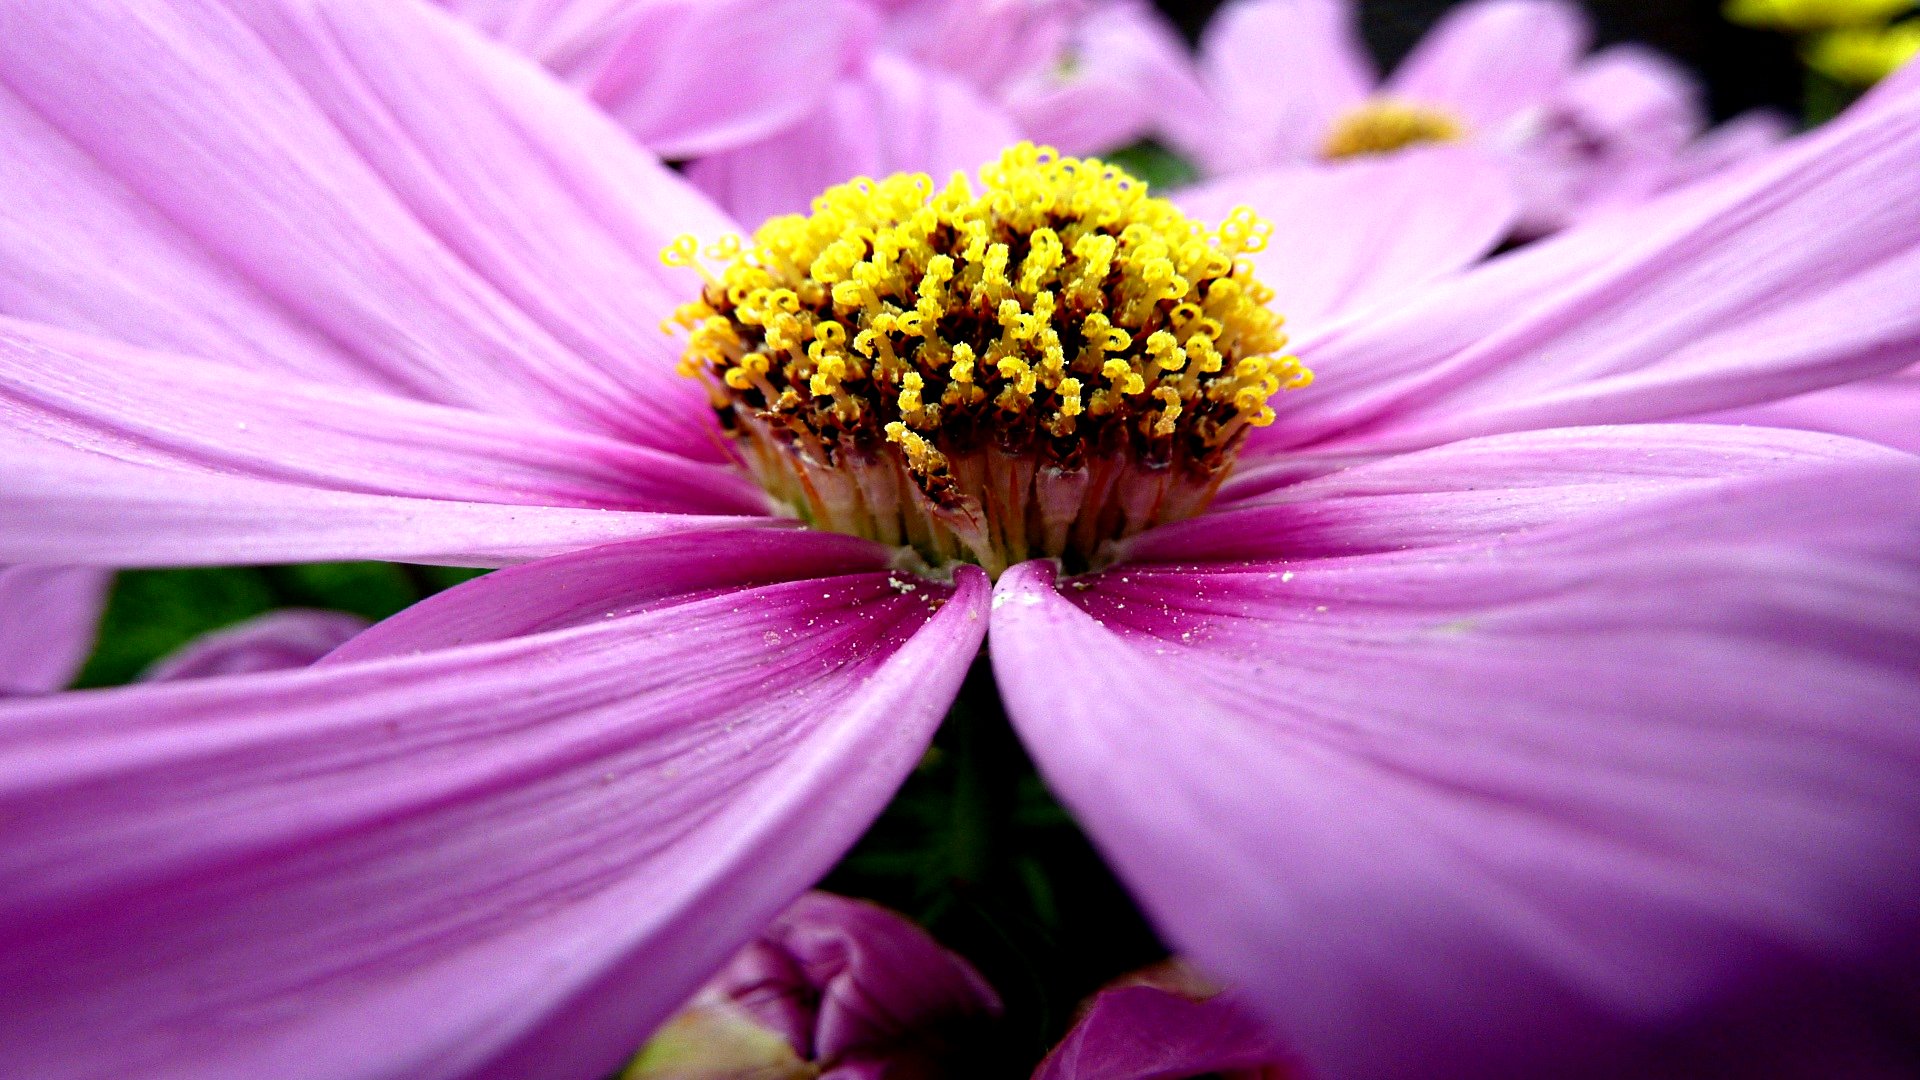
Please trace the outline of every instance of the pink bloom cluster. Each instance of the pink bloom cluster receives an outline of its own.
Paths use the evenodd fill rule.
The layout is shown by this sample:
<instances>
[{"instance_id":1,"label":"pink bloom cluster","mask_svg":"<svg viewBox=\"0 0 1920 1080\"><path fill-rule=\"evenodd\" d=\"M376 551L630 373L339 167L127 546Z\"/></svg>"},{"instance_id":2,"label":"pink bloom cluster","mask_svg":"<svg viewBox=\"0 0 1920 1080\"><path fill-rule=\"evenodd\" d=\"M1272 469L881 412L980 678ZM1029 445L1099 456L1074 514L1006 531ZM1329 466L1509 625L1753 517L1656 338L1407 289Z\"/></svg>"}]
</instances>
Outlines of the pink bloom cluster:
<instances>
[{"instance_id":1,"label":"pink bloom cluster","mask_svg":"<svg viewBox=\"0 0 1920 1080\"><path fill-rule=\"evenodd\" d=\"M753 225L774 214L800 212L823 188L858 176L922 170L937 176L972 169L1023 136L1078 154L1114 149L1156 131L1167 90L1192 92L1191 64L1176 34L1145 0L643 0L612 4L587 0L440 0L503 42L545 63L582 89L647 146L670 158L695 160L688 177L742 223Z\"/></svg>"},{"instance_id":2,"label":"pink bloom cluster","mask_svg":"<svg viewBox=\"0 0 1920 1080\"><path fill-rule=\"evenodd\" d=\"M1374 102L1432 109L1458 126L1455 136L1503 166L1523 203L1518 231L1535 236L1736 166L1786 137L1785 118L1755 112L1707 134L1700 90L1690 76L1664 57L1638 46L1614 46L1587 57L1593 29L1572 0L1475 0L1452 9L1390 76L1382 81L1358 34L1358 5L1352 0L1233 0L1208 25L1196 64L1201 93L1168 99L1190 103L1165 118L1172 140L1216 174L1318 159L1343 120Z\"/></svg>"},{"instance_id":3,"label":"pink bloom cluster","mask_svg":"<svg viewBox=\"0 0 1920 1080\"><path fill-rule=\"evenodd\" d=\"M371 558L505 567L372 627L309 668L7 700L0 723L0 1074L39 1077L603 1077L848 849L918 759L985 639L1012 720L1040 768L1164 935L1318 1077L1689 1074L1754 1067L1807 1076L1911 1071L1910 984L1920 947L1920 460L1884 445L1797 430L1686 422L1899 371L1920 359L1920 77L1896 77L1844 118L1755 163L1476 266L1523 210L1495 163L1458 146L1343 169L1260 173L1192 194L1193 208L1243 201L1278 225L1260 267L1318 380L1282 400L1207 514L1138 535L1110 570L1066 580L1045 560L942 580L894 570L894 551L774 516L737 464L658 323L699 284L654 257L678 233L721 236L738 226L575 91L432 6L391 0L75 0L0 13L0 563L101 568Z\"/></svg>"}]
</instances>

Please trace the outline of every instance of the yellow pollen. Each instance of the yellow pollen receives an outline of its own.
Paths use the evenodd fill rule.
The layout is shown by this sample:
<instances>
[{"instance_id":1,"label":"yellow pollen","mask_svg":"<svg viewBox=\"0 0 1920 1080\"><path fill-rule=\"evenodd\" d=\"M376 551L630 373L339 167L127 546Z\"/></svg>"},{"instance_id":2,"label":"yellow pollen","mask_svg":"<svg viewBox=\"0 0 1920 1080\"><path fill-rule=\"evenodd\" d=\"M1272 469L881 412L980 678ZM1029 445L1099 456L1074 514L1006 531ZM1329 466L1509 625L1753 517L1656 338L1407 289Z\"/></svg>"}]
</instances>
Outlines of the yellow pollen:
<instances>
[{"instance_id":1,"label":"yellow pollen","mask_svg":"<svg viewBox=\"0 0 1920 1080\"><path fill-rule=\"evenodd\" d=\"M700 268L708 284L668 322L688 333L680 370L706 380L716 408L763 487L814 525L914 548L929 564L975 561L994 573L1022 559L1045 556L1091 566L1111 543L1157 523L1197 514L1224 478L1249 428L1273 422L1272 396L1308 384L1312 374L1283 351L1287 341L1246 256L1266 247L1272 228L1243 208L1209 229L1113 166L1022 143L979 171L977 184L961 173L939 188L923 173L853 180L815 198L811 214L776 218L745 243L722 241L705 249L719 273L699 266L697 241L682 237L663 253L664 262Z\"/></svg>"},{"instance_id":2,"label":"yellow pollen","mask_svg":"<svg viewBox=\"0 0 1920 1080\"><path fill-rule=\"evenodd\" d=\"M1321 152L1324 159L1335 160L1389 153L1415 145L1461 141L1467 133L1462 122L1445 112L1418 104L1381 97L1365 103L1339 119L1323 144Z\"/></svg>"}]
</instances>

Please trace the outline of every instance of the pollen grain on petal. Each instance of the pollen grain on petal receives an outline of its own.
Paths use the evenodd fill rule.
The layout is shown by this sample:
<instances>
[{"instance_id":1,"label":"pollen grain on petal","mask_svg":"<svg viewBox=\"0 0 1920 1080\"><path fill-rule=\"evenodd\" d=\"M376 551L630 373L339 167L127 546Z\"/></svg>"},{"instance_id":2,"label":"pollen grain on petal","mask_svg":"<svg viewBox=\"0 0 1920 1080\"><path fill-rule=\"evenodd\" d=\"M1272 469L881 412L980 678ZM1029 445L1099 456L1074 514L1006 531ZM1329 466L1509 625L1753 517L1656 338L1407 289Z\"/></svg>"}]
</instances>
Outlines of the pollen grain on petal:
<instances>
[{"instance_id":1,"label":"pollen grain on petal","mask_svg":"<svg viewBox=\"0 0 1920 1080\"><path fill-rule=\"evenodd\" d=\"M810 214L772 219L747 244L706 251L722 269L670 321L687 334L681 370L706 380L716 408L761 484L812 525L915 548L930 563L977 562L993 573L1025 558L1048 556L1087 566L1110 541L1199 511L1225 476L1248 429L1273 422L1272 396L1307 384L1312 374L1284 351L1286 339L1246 256L1267 246L1272 228L1243 208L1209 229L1110 164L1020 143L970 177L958 173L942 188L922 173L850 181L818 196ZM683 238L662 255L675 266L695 261L695 241Z\"/></svg>"}]
</instances>

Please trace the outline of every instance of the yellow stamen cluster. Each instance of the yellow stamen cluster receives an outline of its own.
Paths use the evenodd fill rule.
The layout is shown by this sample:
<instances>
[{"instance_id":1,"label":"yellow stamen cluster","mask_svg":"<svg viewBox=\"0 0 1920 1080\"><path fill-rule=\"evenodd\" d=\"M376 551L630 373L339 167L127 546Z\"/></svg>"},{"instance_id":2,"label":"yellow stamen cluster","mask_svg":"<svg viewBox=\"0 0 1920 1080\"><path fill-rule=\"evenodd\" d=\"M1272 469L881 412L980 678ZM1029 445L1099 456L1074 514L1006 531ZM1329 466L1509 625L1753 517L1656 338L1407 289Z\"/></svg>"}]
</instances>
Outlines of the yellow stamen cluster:
<instances>
[{"instance_id":1,"label":"yellow stamen cluster","mask_svg":"<svg viewBox=\"0 0 1920 1080\"><path fill-rule=\"evenodd\" d=\"M1448 113L1419 104L1380 97L1362 105L1339 119L1323 144L1321 152L1324 159L1333 160L1388 153L1416 145L1459 141L1467 135L1464 125Z\"/></svg>"},{"instance_id":2,"label":"yellow stamen cluster","mask_svg":"<svg viewBox=\"0 0 1920 1080\"><path fill-rule=\"evenodd\" d=\"M709 381L718 408L763 484L819 526L914 546L932 561L970 560L993 569L1038 554L1091 560L1097 546L1159 521L1196 512L1220 481L1247 429L1273 422L1269 398L1312 377L1284 348L1280 322L1245 256L1266 246L1271 228L1243 209L1208 229L1113 166L1021 143L979 171L978 186L959 173L941 190L923 173L851 181L816 198L811 215L779 217L762 226L748 246L725 240L703 253L723 266L717 276L700 266L696 240L684 237L662 255L669 264L700 267L709 284L672 320L689 333L681 370Z\"/></svg>"}]
</instances>

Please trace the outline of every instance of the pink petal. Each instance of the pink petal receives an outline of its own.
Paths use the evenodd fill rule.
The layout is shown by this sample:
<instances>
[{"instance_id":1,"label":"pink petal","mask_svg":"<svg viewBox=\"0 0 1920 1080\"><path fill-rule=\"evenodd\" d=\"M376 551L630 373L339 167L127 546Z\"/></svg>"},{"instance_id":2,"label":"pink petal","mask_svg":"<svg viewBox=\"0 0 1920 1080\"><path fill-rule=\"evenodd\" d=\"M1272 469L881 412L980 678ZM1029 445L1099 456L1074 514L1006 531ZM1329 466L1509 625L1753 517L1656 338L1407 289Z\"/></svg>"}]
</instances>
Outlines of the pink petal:
<instances>
[{"instance_id":1,"label":"pink petal","mask_svg":"<svg viewBox=\"0 0 1920 1080\"><path fill-rule=\"evenodd\" d=\"M1247 205L1275 226L1269 249L1253 257L1259 280L1275 290L1274 307L1285 315L1291 328L1305 328L1367 309L1479 260L1508 235L1518 209L1504 169L1472 150L1440 147L1328 166L1297 165L1235 175L1180 192L1176 200L1190 213L1209 223L1222 221L1235 206Z\"/></svg>"},{"instance_id":2,"label":"pink petal","mask_svg":"<svg viewBox=\"0 0 1920 1080\"><path fill-rule=\"evenodd\" d=\"M1431 445L1470 435L1533 428L1667 419L1780 398L1907 366L1920 356L1920 308L1905 301L1920 290L1920 217L1906 211L1920 195L1920 107L1887 109L1831 125L1756 166L1538 243L1415 296L1390 311L1371 313L1296 344L1317 378L1312 388L1276 401L1281 418L1255 442L1265 450L1310 445L1356 453Z\"/></svg>"},{"instance_id":3,"label":"pink petal","mask_svg":"<svg viewBox=\"0 0 1920 1080\"><path fill-rule=\"evenodd\" d=\"M788 527L793 522L717 515L689 515L411 498L324 489L300 484L127 462L38 441L25 441L0 430L0 474L7 477L7 498L0 501L0 562L66 564L108 567L181 566L371 559L465 566L495 566L548 556L608 542L686 530Z\"/></svg>"},{"instance_id":4,"label":"pink petal","mask_svg":"<svg viewBox=\"0 0 1920 1080\"><path fill-rule=\"evenodd\" d=\"M1112 0L1102 3L1073 27L1063 58L1005 86L998 96L1022 131L1033 140L1072 155L1098 154L1162 133L1163 120L1170 115L1206 110L1205 94L1183 41L1164 16L1144 0Z\"/></svg>"},{"instance_id":5,"label":"pink petal","mask_svg":"<svg viewBox=\"0 0 1920 1080\"><path fill-rule=\"evenodd\" d=\"M284 608L199 637L155 662L142 676L142 681L165 682L225 675L237 675L306 668L369 626L365 619L343 612Z\"/></svg>"},{"instance_id":6,"label":"pink petal","mask_svg":"<svg viewBox=\"0 0 1920 1080\"><path fill-rule=\"evenodd\" d=\"M1797 470L1471 542L1343 558L1292 557L1286 533L1272 534L1266 561L1188 566L1129 564L1054 591L1051 567L1029 562L1001 578L994 598L992 658L1013 717L1046 776L1181 953L1247 993L1316 1076L1898 1075L1912 1067L1898 986L1920 958L1920 685L1912 676L1920 647L1920 464L1898 458L1870 465Z\"/></svg>"},{"instance_id":7,"label":"pink petal","mask_svg":"<svg viewBox=\"0 0 1920 1080\"><path fill-rule=\"evenodd\" d=\"M866 31L866 11L854 0L648 0L612 4L599 0L561 0L557 3L518 2L503 8L487 0L440 0L504 42L542 62L585 91L641 142L668 158L687 158L743 145L771 134L816 106L841 72L843 59ZM714 78L713 62L725 57L726 78Z\"/></svg>"},{"instance_id":8,"label":"pink petal","mask_svg":"<svg viewBox=\"0 0 1920 1080\"><path fill-rule=\"evenodd\" d=\"M1707 416L1716 422L1790 427L1849 436L1920 454L1920 369L1911 369L1895 375L1863 380L1793 398Z\"/></svg>"},{"instance_id":9,"label":"pink petal","mask_svg":"<svg viewBox=\"0 0 1920 1080\"><path fill-rule=\"evenodd\" d=\"M1668 424L1559 429L1483 437L1383 459L1303 481L1283 458L1271 470L1255 467L1231 478L1211 514L1142 534L1132 551L1149 560L1234 559L1269 550L1273 536L1285 534L1290 551L1303 556L1328 557L1486 540L1501 534L1615 512L1627 504L1709 488L1736 477L1764 476L1777 470L1885 460L1899 456L1869 442L1806 431L1704 424Z\"/></svg>"},{"instance_id":10,"label":"pink petal","mask_svg":"<svg viewBox=\"0 0 1920 1080\"><path fill-rule=\"evenodd\" d=\"M1561 89L1588 45L1591 30L1579 6L1562 0L1475 0L1449 11L1395 71L1385 87L1388 95L1413 101L1441 105L1463 118L1472 129L1489 138L1500 139L1507 124L1548 102Z\"/></svg>"},{"instance_id":11,"label":"pink petal","mask_svg":"<svg viewBox=\"0 0 1920 1080\"><path fill-rule=\"evenodd\" d=\"M1234 0L1213 16L1201 37L1199 62L1202 76L1217 101L1218 116L1192 119L1178 142L1214 173L1316 157L1338 117L1360 103L1371 93L1378 78L1358 33L1357 14L1353 0Z\"/></svg>"},{"instance_id":12,"label":"pink petal","mask_svg":"<svg viewBox=\"0 0 1920 1080\"><path fill-rule=\"evenodd\" d=\"M9 825L0 863L1 1072L51 1079L112 1074L250 1078L574 1078L607 1076L695 987L849 847L921 755L980 643L987 588L983 575L903 596L884 573L868 572L656 603L637 613L568 631L373 663L148 686L11 704L0 718L0 802ZM675 563L633 552L634 575L675 575Z\"/></svg>"},{"instance_id":13,"label":"pink petal","mask_svg":"<svg viewBox=\"0 0 1920 1080\"><path fill-rule=\"evenodd\" d=\"M927 172L943 183L954 170L971 171L1019 138L1009 119L968 85L885 54L873 58L863 74L841 81L821 108L766 141L703 158L689 167L687 176L743 223L754 225L779 214L805 213L812 199L827 187L859 176L884 177L899 172Z\"/></svg>"},{"instance_id":14,"label":"pink petal","mask_svg":"<svg viewBox=\"0 0 1920 1080\"><path fill-rule=\"evenodd\" d=\"M93 649L98 625L112 579L112 572L86 568L38 566L0 566L0 699L12 694L35 694L61 690L72 681Z\"/></svg>"},{"instance_id":15,"label":"pink petal","mask_svg":"<svg viewBox=\"0 0 1920 1080\"><path fill-rule=\"evenodd\" d=\"M286 377L154 353L43 326L0 319L0 423L13 430L126 461L282 481L335 490L470 501L703 513L762 513L765 499L738 471L524 418L511 418L413 401L372 391L300 383Z\"/></svg>"},{"instance_id":16,"label":"pink petal","mask_svg":"<svg viewBox=\"0 0 1920 1080\"><path fill-rule=\"evenodd\" d=\"M0 37L0 124L10 148L0 245L0 310L194 355L404 392L427 400L592 426L658 447L714 457L698 390L670 372L673 345L656 327L669 304L695 288L691 276L658 266L656 253L677 232L721 233L729 224L680 181L630 144L604 116L535 70L428 7L371 0L147 7L86 0L12 12Z\"/></svg>"},{"instance_id":17,"label":"pink petal","mask_svg":"<svg viewBox=\"0 0 1920 1080\"><path fill-rule=\"evenodd\" d=\"M1076 15L1087 6L1087 0L881 0L875 5L887 9L885 44L923 66L942 71L992 95L1012 80L1058 62Z\"/></svg>"},{"instance_id":18,"label":"pink petal","mask_svg":"<svg viewBox=\"0 0 1920 1080\"><path fill-rule=\"evenodd\" d=\"M1635 46L1618 46L1599 52L1582 63L1557 99L1529 122L1519 145L1513 149L1513 164L1527 210L1521 232L1535 236L1558 230L1582 218L1639 202L1672 184L1685 148L1705 124L1700 87L1683 68L1655 52Z\"/></svg>"}]
</instances>

